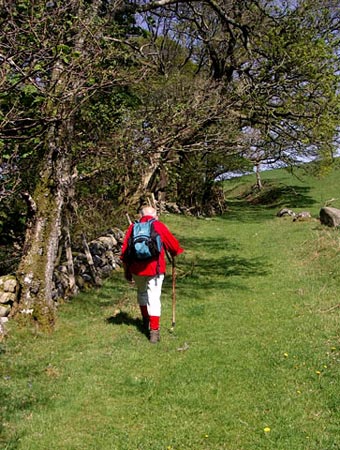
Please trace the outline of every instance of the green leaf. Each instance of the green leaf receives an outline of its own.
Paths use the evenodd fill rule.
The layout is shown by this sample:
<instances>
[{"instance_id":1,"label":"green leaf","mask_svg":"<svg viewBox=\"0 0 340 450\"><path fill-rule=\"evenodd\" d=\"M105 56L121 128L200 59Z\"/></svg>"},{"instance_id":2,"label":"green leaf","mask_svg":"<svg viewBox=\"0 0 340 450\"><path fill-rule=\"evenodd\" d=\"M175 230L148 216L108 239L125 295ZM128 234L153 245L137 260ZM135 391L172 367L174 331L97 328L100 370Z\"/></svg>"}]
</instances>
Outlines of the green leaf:
<instances>
[{"instance_id":1,"label":"green leaf","mask_svg":"<svg viewBox=\"0 0 340 450\"><path fill-rule=\"evenodd\" d=\"M57 47L57 52L59 53L66 54L70 54L71 52L71 48L67 45L63 44L59 44Z\"/></svg>"},{"instance_id":2,"label":"green leaf","mask_svg":"<svg viewBox=\"0 0 340 450\"><path fill-rule=\"evenodd\" d=\"M22 90L24 94L29 95L33 95L39 92L36 86L32 84L27 84L29 85L25 85Z\"/></svg>"}]
</instances>

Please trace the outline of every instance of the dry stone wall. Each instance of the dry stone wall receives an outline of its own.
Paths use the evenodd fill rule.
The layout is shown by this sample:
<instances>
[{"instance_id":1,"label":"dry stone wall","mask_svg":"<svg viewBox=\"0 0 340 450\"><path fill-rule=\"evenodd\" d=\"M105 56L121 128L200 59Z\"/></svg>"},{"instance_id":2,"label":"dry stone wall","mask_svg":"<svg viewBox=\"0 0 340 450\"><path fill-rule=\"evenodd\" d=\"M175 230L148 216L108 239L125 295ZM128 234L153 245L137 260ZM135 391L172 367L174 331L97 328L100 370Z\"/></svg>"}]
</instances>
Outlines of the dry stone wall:
<instances>
[{"instance_id":1,"label":"dry stone wall","mask_svg":"<svg viewBox=\"0 0 340 450\"><path fill-rule=\"evenodd\" d=\"M119 228L114 228L109 230L104 234L88 243L83 238L83 249L74 253L73 261L74 267L74 276L75 290L72 286L72 280L68 268L67 262L60 264L54 272L54 287L53 298L57 301L61 298L66 298L80 290L93 285L100 285L102 280L110 276L114 270L118 270L121 265L120 257L124 234Z\"/></svg>"},{"instance_id":2,"label":"dry stone wall","mask_svg":"<svg viewBox=\"0 0 340 450\"><path fill-rule=\"evenodd\" d=\"M95 285L100 285L102 280L110 276L112 272L120 268L121 264L120 257L124 234L119 228L114 228L109 230L101 236L88 243L83 239L83 248L78 251L73 253L73 261L74 273L70 272L67 262L63 262L56 267L53 279L54 283L53 298L56 303L61 299L65 299L74 295L79 291ZM5 334L5 329L4 324L7 322L18 296L19 286L15 276L10 275L0 277L0 337Z\"/></svg>"},{"instance_id":3,"label":"dry stone wall","mask_svg":"<svg viewBox=\"0 0 340 450\"><path fill-rule=\"evenodd\" d=\"M14 303L16 302L18 290L18 283L15 277L11 275L8 275L0 277L0 337L5 333L5 329L4 325L7 321L12 308Z\"/></svg>"}]
</instances>

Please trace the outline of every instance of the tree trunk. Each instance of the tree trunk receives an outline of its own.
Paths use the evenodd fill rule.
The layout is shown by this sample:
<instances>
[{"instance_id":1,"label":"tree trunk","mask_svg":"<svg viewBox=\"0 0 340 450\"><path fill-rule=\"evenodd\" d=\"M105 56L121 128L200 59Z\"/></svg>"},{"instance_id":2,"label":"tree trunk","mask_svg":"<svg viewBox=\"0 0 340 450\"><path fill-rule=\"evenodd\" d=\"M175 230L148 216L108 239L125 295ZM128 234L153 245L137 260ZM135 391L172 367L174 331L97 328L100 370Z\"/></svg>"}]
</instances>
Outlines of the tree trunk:
<instances>
[{"instance_id":1,"label":"tree trunk","mask_svg":"<svg viewBox=\"0 0 340 450\"><path fill-rule=\"evenodd\" d=\"M56 306L52 296L53 290L53 275L57 258L60 239L62 235L62 227L65 205L69 205L74 191L74 178L72 174L72 144L74 136L74 130L73 117L71 113L75 106L75 101L79 80L76 76L72 78L65 69L65 64L61 59L57 59L54 64L51 76L50 90L50 98L46 104L46 116L53 118L47 132L41 163L40 179L37 184L33 196L35 210L28 224L26 232L23 256L18 268L17 275L20 285L20 292L18 308L19 312L33 318L40 329L51 329L55 323L56 315ZM81 30L75 40L75 48L81 47ZM65 92L69 92L69 95L65 97Z\"/></svg>"},{"instance_id":2,"label":"tree trunk","mask_svg":"<svg viewBox=\"0 0 340 450\"><path fill-rule=\"evenodd\" d=\"M256 182L257 186L260 191L264 188L263 187L261 176L260 165L259 163L256 163L255 167L256 175Z\"/></svg>"},{"instance_id":3,"label":"tree trunk","mask_svg":"<svg viewBox=\"0 0 340 450\"><path fill-rule=\"evenodd\" d=\"M65 218L65 223L63 228L63 232L65 245L65 249L67 264L68 278L69 280L68 293L71 297L78 293L78 289L76 284L74 268L74 264L72 252L71 239L70 230L69 211L66 211Z\"/></svg>"},{"instance_id":4,"label":"tree trunk","mask_svg":"<svg viewBox=\"0 0 340 450\"><path fill-rule=\"evenodd\" d=\"M40 180L37 184L33 197L35 209L27 226L23 256L19 266L17 275L20 285L19 311L24 314L28 314L43 328L51 328L55 320L55 305L52 298L53 276L61 232L62 217L65 200L73 183L71 172L70 153L68 149L68 141L69 131L67 122L63 122L58 128L52 125L48 136L47 151L42 162L42 169L40 173Z\"/></svg>"},{"instance_id":5,"label":"tree trunk","mask_svg":"<svg viewBox=\"0 0 340 450\"><path fill-rule=\"evenodd\" d=\"M147 194L150 193L150 184L153 177L159 168L164 150L164 147L160 147L157 151L150 156L150 160L148 166L144 170L141 175L141 179L139 183L138 187L135 191L130 197L129 202L132 204L136 203Z\"/></svg>"}]
</instances>

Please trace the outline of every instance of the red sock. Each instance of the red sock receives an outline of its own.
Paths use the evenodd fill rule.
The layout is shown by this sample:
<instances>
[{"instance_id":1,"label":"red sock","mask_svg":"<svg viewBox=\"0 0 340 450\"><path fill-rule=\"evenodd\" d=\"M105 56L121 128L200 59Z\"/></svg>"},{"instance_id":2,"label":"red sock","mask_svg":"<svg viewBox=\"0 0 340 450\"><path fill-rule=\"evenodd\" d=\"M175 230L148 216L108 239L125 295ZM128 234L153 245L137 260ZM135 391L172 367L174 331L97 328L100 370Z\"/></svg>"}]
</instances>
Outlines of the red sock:
<instances>
[{"instance_id":1,"label":"red sock","mask_svg":"<svg viewBox=\"0 0 340 450\"><path fill-rule=\"evenodd\" d=\"M140 305L140 310L143 318L149 318L148 310L147 309L147 305Z\"/></svg>"},{"instance_id":2,"label":"red sock","mask_svg":"<svg viewBox=\"0 0 340 450\"><path fill-rule=\"evenodd\" d=\"M159 328L160 321L160 317L158 316L150 316L150 330L158 330Z\"/></svg>"}]
</instances>

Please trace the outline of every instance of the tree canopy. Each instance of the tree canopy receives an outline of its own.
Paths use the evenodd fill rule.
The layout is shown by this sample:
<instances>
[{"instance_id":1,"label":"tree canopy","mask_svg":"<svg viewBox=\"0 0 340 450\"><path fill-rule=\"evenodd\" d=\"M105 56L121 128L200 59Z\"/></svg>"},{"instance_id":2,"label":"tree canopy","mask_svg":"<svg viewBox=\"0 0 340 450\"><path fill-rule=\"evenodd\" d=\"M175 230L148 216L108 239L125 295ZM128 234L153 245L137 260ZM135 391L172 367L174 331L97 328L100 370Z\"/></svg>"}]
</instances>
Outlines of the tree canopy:
<instances>
[{"instance_id":1,"label":"tree canopy","mask_svg":"<svg viewBox=\"0 0 340 450\"><path fill-rule=\"evenodd\" d=\"M27 232L17 273L21 286L20 310L33 310L33 316L39 323L52 324L54 320L53 271L58 252L70 232L75 237L74 219L86 228L91 220L97 224L100 215L104 227L122 208L135 207L151 192L157 199L177 202L197 212L223 212L224 204L216 177L228 171L272 161L293 165L309 158L319 158L325 168L330 164L338 145L339 89L339 6L337 1L303 0L278 2L269 0L135 1L74 0L69 2L16 0L12 2L1 2L0 79L0 196L1 204L0 227L12 222L11 210L27 210L21 222Z\"/></svg>"}]
</instances>

